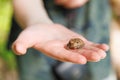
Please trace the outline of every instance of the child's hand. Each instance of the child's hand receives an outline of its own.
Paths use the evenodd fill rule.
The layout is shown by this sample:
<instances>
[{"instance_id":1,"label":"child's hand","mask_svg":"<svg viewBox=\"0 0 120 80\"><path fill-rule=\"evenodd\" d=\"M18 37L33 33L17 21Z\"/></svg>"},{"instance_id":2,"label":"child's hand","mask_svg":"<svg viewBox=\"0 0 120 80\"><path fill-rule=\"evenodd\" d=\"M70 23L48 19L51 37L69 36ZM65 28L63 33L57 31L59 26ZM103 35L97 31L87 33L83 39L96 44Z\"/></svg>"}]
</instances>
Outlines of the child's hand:
<instances>
[{"instance_id":1,"label":"child's hand","mask_svg":"<svg viewBox=\"0 0 120 80\"><path fill-rule=\"evenodd\" d=\"M106 53L104 52L108 50L108 46L104 44L96 44L91 42L87 40L83 37L69 30L63 26L62 25L54 24L39 24L37 25L33 25L28 27L24 30L23 31L18 37L15 42L14 42L12 47L16 54L21 55L26 53L27 49L31 47L36 49L53 58L62 61L76 63L80 64L84 64L88 61L92 61L95 62L100 60L106 57ZM80 38L84 41L85 45L82 49L76 50L70 50L65 48L66 45L71 38Z\"/></svg>"},{"instance_id":2,"label":"child's hand","mask_svg":"<svg viewBox=\"0 0 120 80\"><path fill-rule=\"evenodd\" d=\"M88 0L54 0L56 4L64 7L70 9L76 8L84 5Z\"/></svg>"}]
</instances>

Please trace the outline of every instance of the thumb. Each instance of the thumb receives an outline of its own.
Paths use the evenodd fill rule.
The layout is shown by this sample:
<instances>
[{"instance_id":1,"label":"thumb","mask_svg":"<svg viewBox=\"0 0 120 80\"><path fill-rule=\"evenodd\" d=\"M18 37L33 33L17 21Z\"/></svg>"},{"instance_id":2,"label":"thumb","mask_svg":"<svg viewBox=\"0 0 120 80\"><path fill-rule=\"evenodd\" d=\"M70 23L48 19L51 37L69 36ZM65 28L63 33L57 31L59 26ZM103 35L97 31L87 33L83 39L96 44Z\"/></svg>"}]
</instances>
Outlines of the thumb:
<instances>
[{"instance_id":1,"label":"thumb","mask_svg":"<svg viewBox=\"0 0 120 80\"><path fill-rule=\"evenodd\" d=\"M13 50L15 54L20 55L22 55L26 53L27 49L27 47L22 44L18 42L14 42L12 45L12 50Z\"/></svg>"},{"instance_id":2,"label":"thumb","mask_svg":"<svg viewBox=\"0 0 120 80\"><path fill-rule=\"evenodd\" d=\"M22 32L14 42L12 45L12 49L15 53L15 54L19 55L23 55L28 51L26 50L34 45L34 41L30 35L25 34L25 32L23 32L23 34Z\"/></svg>"}]
</instances>

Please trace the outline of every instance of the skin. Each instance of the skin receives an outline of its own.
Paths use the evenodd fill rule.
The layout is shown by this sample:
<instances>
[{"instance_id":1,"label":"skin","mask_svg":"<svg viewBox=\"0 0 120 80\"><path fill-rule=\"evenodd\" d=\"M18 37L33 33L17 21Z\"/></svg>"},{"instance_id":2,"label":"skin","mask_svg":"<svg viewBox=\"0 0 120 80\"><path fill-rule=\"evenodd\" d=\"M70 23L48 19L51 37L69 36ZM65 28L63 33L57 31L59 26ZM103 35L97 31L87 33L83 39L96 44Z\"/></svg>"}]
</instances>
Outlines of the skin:
<instances>
[{"instance_id":1,"label":"skin","mask_svg":"<svg viewBox=\"0 0 120 80\"><path fill-rule=\"evenodd\" d=\"M86 39L81 35L74 32L66 28L63 25L54 23L49 18L43 6L42 0L14 0L13 3L14 7L14 11L15 17L16 19L23 29L23 30L18 37L14 42L12 46L13 51L18 55L24 55L26 52L28 48L34 48L39 51L43 52L43 54L44 54L55 59L65 62L70 62L80 64L86 64L88 60L89 61L96 62L106 57L106 52L109 48L109 46L105 44L99 44L91 42ZM82 49L78 50L67 50L65 47L68 42L71 38L75 38L77 37L81 39L85 42L85 46ZM26 4L26 2L29 2L29 4ZM73 0L76 1L78 0Z\"/></svg>"},{"instance_id":2,"label":"skin","mask_svg":"<svg viewBox=\"0 0 120 80\"><path fill-rule=\"evenodd\" d=\"M88 0L54 0L54 2L58 5L62 6L68 9L72 9L77 8L84 5L87 1L88 3Z\"/></svg>"}]
</instances>

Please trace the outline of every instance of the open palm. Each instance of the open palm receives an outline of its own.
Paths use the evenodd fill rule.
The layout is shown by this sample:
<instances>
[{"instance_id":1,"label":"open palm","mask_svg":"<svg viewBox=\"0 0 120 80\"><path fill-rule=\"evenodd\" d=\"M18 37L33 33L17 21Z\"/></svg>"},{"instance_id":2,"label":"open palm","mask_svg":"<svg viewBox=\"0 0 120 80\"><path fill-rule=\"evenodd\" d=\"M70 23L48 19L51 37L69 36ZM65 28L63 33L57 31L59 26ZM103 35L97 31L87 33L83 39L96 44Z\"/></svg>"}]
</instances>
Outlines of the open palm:
<instances>
[{"instance_id":1,"label":"open palm","mask_svg":"<svg viewBox=\"0 0 120 80\"><path fill-rule=\"evenodd\" d=\"M27 50L27 49L31 47L36 49L42 52L46 55L55 59L62 61L76 63L80 64L84 64L88 61L93 61L95 62L100 60L106 57L106 53L104 52L108 50L108 46L105 44L98 44L91 42L87 40L82 36L74 32L73 32L61 25L55 24L37 24L28 27L24 30L21 33L13 44L13 46L12 47L16 54L25 54ZM80 38L85 42L85 46L81 49L75 50L70 50L66 49L66 46L68 42L71 38Z\"/></svg>"}]
</instances>

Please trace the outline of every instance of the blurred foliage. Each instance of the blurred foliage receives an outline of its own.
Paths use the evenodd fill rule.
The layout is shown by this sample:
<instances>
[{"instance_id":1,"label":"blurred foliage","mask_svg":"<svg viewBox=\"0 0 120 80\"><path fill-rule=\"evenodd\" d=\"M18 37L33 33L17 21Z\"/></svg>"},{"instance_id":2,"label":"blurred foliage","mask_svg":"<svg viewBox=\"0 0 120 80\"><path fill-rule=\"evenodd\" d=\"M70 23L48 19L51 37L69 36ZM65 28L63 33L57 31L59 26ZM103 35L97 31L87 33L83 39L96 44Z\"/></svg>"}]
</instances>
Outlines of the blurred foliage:
<instances>
[{"instance_id":1,"label":"blurred foliage","mask_svg":"<svg viewBox=\"0 0 120 80\"><path fill-rule=\"evenodd\" d=\"M0 58L4 59L4 60L7 64L7 66L11 69L17 68L16 67L16 62L15 57L11 50L7 50L6 48L9 34L10 30L11 26L10 28L11 23L12 13L13 12L12 7L12 0L0 0Z\"/></svg>"}]
</instances>

